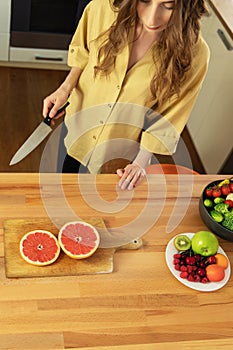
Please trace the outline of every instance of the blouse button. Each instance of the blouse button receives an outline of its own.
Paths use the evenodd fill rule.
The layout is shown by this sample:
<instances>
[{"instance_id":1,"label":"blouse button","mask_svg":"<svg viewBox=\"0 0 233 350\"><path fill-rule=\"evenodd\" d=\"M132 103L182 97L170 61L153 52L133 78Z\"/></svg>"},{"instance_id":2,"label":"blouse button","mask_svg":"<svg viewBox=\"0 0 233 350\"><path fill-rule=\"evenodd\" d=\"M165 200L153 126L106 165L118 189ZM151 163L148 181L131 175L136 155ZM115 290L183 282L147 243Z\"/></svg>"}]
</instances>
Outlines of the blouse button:
<instances>
[{"instance_id":1,"label":"blouse button","mask_svg":"<svg viewBox=\"0 0 233 350\"><path fill-rule=\"evenodd\" d=\"M74 49L70 49L72 50L69 52L74 53Z\"/></svg>"},{"instance_id":2,"label":"blouse button","mask_svg":"<svg viewBox=\"0 0 233 350\"><path fill-rule=\"evenodd\" d=\"M100 120L100 124L103 124L104 123L103 120Z\"/></svg>"},{"instance_id":3,"label":"blouse button","mask_svg":"<svg viewBox=\"0 0 233 350\"><path fill-rule=\"evenodd\" d=\"M96 139L96 136L94 134L93 139L97 140Z\"/></svg>"}]
</instances>

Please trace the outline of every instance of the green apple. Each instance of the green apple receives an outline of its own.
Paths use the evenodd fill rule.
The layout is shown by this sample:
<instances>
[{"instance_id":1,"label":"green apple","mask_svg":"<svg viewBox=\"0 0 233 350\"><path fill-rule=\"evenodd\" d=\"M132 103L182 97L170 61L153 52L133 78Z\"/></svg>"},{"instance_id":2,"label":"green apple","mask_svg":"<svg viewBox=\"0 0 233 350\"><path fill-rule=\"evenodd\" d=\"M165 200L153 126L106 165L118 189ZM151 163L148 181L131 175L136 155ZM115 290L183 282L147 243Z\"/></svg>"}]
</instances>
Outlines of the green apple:
<instances>
[{"instance_id":1,"label":"green apple","mask_svg":"<svg viewBox=\"0 0 233 350\"><path fill-rule=\"evenodd\" d=\"M217 238L212 232L206 231L199 231L193 236L191 244L192 246L192 250L197 254L199 254L203 256L208 256L215 255L218 249L219 245L218 239Z\"/></svg>"}]
</instances>

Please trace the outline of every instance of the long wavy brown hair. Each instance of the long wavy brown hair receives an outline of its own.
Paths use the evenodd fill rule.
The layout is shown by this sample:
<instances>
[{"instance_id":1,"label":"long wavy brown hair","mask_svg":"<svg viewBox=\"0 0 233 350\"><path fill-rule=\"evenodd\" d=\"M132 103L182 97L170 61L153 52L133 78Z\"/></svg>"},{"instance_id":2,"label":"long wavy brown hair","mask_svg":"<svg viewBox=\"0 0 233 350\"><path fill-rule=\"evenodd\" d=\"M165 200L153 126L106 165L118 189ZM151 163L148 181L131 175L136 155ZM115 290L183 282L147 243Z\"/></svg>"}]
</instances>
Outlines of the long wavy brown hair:
<instances>
[{"instance_id":1,"label":"long wavy brown hair","mask_svg":"<svg viewBox=\"0 0 233 350\"><path fill-rule=\"evenodd\" d=\"M159 46L159 61L155 60L155 56L153 53L155 68L155 74L151 82L150 87L153 96L156 98L158 105L160 105L167 99L175 94L179 96L180 88L182 82L185 77L185 73L190 69L192 63L193 47L198 40L200 29L200 21L203 15L208 15L208 11L204 0L175 0L175 6L167 26L160 37ZM108 31L107 40L100 46L98 54L98 62L95 68L95 74L103 74L108 75L114 68L116 56L120 53L129 42L129 34L132 27L136 25L138 19L137 12L137 4L139 0L115 0L113 3L113 10L117 12L117 17L115 21Z\"/></svg>"}]
</instances>

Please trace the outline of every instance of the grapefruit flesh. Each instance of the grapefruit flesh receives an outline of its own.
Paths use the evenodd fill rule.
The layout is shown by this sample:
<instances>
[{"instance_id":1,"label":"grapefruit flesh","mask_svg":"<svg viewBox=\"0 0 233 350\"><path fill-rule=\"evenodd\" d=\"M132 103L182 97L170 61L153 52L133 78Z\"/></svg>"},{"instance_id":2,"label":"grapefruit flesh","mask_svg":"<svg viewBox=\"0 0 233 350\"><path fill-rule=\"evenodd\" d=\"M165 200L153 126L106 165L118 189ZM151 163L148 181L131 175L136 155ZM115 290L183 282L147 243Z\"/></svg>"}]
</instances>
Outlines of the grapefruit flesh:
<instances>
[{"instance_id":1,"label":"grapefruit flesh","mask_svg":"<svg viewBox=\"0 0 233 350\"><path fill-rule=\"evenodd\" d=\"M98 232L95 227L85 222L79 221L74 222L70 222L64 225L60 230L58 236L58 240L60 245L62 249L66 254L72 258L77 259L81 259L86 258L90 256L95 252L99 245L100 241L100 237Z\"/></svg>"},{"instance_id":2,"label":"grapefruit flesh","mask_svg":"<svg viewBox=\"0 0 233 350\"><path fill-rule=\"evenodd\" d=\"M20 253L23 259L27 262L31 264L39 266L43 266L51 264L56 261L59 255L60 251L60 247L58 243L57 239L53 234L48 231L42 230L36 230L26 233L22 238L20 242Z\"/></svg>"}]
</instances>

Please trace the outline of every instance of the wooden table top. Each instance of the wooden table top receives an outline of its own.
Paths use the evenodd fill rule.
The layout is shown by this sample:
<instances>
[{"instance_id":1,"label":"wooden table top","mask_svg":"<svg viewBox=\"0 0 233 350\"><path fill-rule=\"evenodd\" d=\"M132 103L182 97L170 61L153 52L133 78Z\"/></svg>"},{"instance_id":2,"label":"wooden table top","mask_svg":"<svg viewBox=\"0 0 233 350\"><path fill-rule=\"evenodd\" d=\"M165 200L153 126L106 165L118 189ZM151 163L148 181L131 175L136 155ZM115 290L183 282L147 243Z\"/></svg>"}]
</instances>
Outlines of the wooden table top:
<instances>
[{"instance_id":1,"label":"wooden table top","mask_svg":"<svg viewBox=\"0 0 233 350\"><path fill-rule=\"evenodd\" d=\"M0 173L0 349L59 349L112 350L197 349L232 349L233 339L233 279L232 275L225 287L213 292L196 291L185 286L173 277L165 263L165 248L170 239L178 233L199 231L206 228L199 215L198 202L202 190L209 182L223 178L223 175L179 175L168 175L164 177L160 175L151 175L133 192L116 190L117 175L83 175L78 178L74 175L38 174L14 174ZM58 205L62 201L58 187L62 187L67 206L73 210L78 216L103 217L108 227L125 227L137 224L135 229L138 235L142 234L143 246L138 250L120 250L115 253L113 273L93 275L33 278L6 278L4 262L4 238L3 225L6 219L33 218L46 218L50 209L55 207L58 215L63 215ZM227 253L232 267L233 259L233 243L219 239L220 245ZM148 224L154 216L154 224L148 229ZM168 227L168 218L172 218L172 224ZM43 203L41 198L44 194L47 198ZM141 224L136 221L141 214Z\"/></svg>"}]
</instances>

